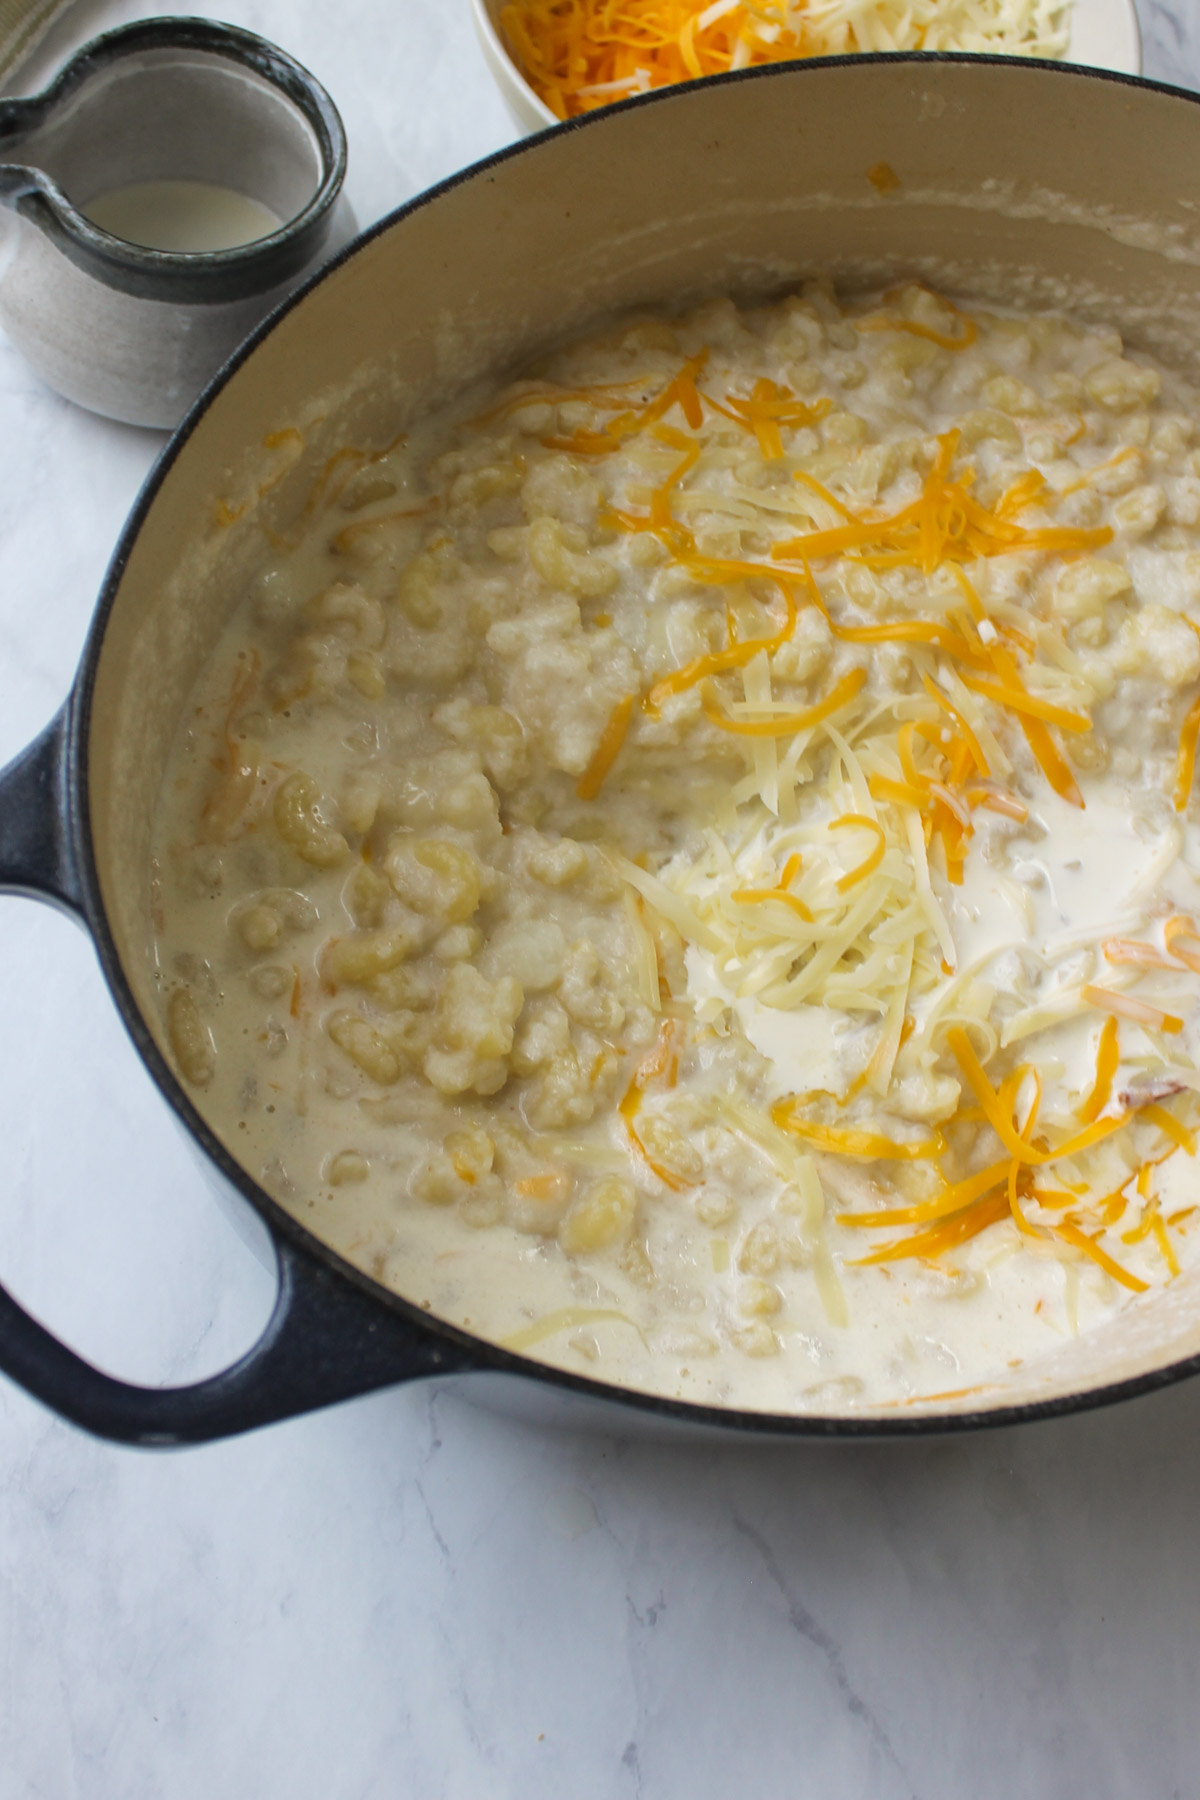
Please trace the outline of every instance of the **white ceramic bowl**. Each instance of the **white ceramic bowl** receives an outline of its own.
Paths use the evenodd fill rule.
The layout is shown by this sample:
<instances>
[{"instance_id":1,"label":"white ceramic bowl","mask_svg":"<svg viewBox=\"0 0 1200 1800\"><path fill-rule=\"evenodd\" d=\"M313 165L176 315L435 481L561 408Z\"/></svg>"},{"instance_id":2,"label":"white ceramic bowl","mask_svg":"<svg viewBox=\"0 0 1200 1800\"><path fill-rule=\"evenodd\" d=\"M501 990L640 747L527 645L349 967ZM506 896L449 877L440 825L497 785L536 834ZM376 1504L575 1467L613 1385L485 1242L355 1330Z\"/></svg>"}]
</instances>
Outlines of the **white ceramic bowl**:
<instances>
[{"instance_id":1,"label":"white ceramic bowl","mask_svg":"<svg viewBox=\"0 0 1200 1800\"><path fill-rule=\"evenodd\" d=\"M1071 63L1131 75L1140 75L1142 67L1141 35L1134 0L1074 0L1068 58ZM509 112L521 133L528 134L556 124L555 116L521 75L506 46L499 19L504 0L470 0L483 54Z\"/></svg>"}]
</instances>

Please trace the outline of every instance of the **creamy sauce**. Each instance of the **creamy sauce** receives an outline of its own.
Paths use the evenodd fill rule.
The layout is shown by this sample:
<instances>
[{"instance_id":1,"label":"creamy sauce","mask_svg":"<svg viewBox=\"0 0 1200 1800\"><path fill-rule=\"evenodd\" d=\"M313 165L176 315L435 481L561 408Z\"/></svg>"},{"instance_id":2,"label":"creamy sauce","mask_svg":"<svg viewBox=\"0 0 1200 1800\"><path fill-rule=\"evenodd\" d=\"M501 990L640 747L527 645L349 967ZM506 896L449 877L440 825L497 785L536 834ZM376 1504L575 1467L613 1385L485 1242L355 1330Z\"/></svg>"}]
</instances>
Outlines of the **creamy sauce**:
<instances>
[{"instance_id":1,"label":"creamy sauce","mask_svg":"<svg viewBox=\"0 0 1200 1800\"><path fill-rule=\"evenodd\" d=\"M200 683L164 789L154 877L164 1011L177 1064L228 1146L285 1206L378 1280L483 1337L622 1385L746 1409L839 1412L999 1391L1006 1375L1138 1304L1194 1258L1194 1133L1200 1120L1200 859L1187 744L1200 682L1200 470L1189 449L1195 400L1100 329L956 309L918 287L844 309L817 288L745 315L720 302L677 320L635 322L565 351L543 372L378 451L352 445L320 465L292 548L275 550Z\"/></svg>"},{"instance_id":2,"label":"creamy sauce","mask_svg":"<svg viewBox=\"0 0 1200 1800\"><path fill-rule=\"evenodd\" d=\"M254 242L278 230L283 221L262 202L227 187L198 181L159 180L125 185L92 198L81 210L92 223L113 235L139 246L174 253L200 253L226 250Z\"/></svg>"}]
</instances>

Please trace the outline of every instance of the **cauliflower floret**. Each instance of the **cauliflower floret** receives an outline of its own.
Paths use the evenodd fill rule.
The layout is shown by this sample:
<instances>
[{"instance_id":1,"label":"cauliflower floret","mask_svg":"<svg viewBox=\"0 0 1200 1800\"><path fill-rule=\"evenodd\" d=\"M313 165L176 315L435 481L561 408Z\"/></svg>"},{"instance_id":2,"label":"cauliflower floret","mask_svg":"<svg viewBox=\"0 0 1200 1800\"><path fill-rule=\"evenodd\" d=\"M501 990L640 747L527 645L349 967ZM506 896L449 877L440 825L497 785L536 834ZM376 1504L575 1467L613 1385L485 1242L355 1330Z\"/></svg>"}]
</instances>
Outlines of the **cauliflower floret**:
<instances>
[{"instance_id":1,"label":"cauliflower floret","mask_svg":"<svg viewBox=\"0 0 1200 1800\"><path fill-rule=\"evenodd\" d=\"M526 518L532 523L544 517L551 517L581 528L589 528L594 524L601 498L600 485L566 455L554 455L533 465L522 487L521 502Z\"/></svg>"},{"instance_id":2,"label":"cauliflower floret","mask_svg":"<svg viewBox=\"0 0 1200 1800\"><path fill-rule=\"evenodd\" d=\"M471 1091L484 1095L495 1093L505 1084L509 1071L506 1059L512 1050L515 1023L524 1002L520 983L507 976L492 984L470 963L457 963L449 968L434 1016L432 1042L424 1057L424 1072L431 1084L444 1094L455 1095Z\"/></svg>"},{"instance_id":3,"label":"cauliflower floret","mask_svg":"<svg viewBox=\"0 0 1200 1800\"><path fill-rule=\"evenodd\" d=\"M1173 687L1180 687L1193 682L1200 676L1200 638L1179 615L1160 605L1152 604L1143 607L1124 620L1107 653L1114 672L1119 675L1146 675L1160 680Z\"/></svg>"},{"instance_id":4,"label":"cauliflower floret","mask_svg":"<svg viewBox=\"0 0 1200 1800\"><path fill-rule=\"evenodd\" d=\"M625 1009L608 983L607 970L593 944L586 940L579 940L571 947L562 976L558 984L558 996L568 1014L580 1024L600 1032L611 1032L620 1028L625 1016Z\"/></svg>"},{"instance_id":5,"label":"cauliflower floret","mask_svg":"<svg viewBox=\"0 0 1200 1800\"><path fill-rule=\"evenodd\" d=\"M534 747L540 748L552 767L578 777L587 767L618 701L641 686L631 653L611 630L583 632L577 603L562 599L511 620L496 622L487 633L487 644L502 664L508 706L522 721Z\"/></svg>"},{"instance_id":6,"label":"cauliflower floret","mask_svg":"<svg viewBox=\"0 0 1200 1800\"><path fill-rule=\"evenodd\" d=\"M1132 584L1129 573L1121 564L1100 558L1089 558L1065 566L1059 575L1054 594L1055 612L1067 622L1073 623L1102 613L1108 601L1131 592Z\"/></svg>"}]
</instances>

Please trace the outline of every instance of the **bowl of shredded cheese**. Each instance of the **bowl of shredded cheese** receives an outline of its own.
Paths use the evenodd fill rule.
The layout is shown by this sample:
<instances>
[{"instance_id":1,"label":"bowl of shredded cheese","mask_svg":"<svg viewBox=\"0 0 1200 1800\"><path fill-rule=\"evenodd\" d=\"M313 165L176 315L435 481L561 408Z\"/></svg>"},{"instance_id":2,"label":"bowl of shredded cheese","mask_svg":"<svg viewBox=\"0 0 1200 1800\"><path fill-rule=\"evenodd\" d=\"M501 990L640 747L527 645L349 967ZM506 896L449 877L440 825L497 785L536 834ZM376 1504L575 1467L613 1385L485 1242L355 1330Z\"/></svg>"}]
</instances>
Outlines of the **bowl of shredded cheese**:
<instances>
[{"instance_id":1,"label":"bowl of shredded cheese","mask_svg":"<svg viewBox=\"0 0 1200 1800\"><path fill-rule=\"evenodd\" d=\"M1141 73L1140 31L1133 0L626 0L618 7L614 0L472 0L479 42L510 113L522 132L535 131L659 88L758 66L832 56L913 52L988 54L1063 61L1134 75Z\"/></svg>"}]
</instances>

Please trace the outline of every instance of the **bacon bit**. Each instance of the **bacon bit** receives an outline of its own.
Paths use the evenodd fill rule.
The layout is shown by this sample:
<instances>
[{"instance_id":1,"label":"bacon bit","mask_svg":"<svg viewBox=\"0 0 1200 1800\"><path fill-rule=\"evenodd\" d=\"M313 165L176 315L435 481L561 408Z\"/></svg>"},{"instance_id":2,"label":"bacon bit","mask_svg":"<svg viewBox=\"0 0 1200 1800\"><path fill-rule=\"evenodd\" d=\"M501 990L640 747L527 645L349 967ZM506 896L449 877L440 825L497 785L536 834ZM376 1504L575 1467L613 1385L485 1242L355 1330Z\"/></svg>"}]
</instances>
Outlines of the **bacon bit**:
<instances>
[{"instance_id":1,"label":"bacon bit","mask_svg":"<svg viewBox=\"0 0 1200 1800\"><path fill-rule=\"evenodd\" d=\"M707 718L722 730L739 735L758 737L783 737L808 729L834 714L858 694L867 681L867 672L860 667L847 673L821 702L799 712L761 720L752 720L730 717L714 705L708 693L702 694L702 702Z\"/></svg>"},{"instance_id":2,"label":"bacon bit","mask_svg":"<svg viewBox=\"0 0 1200 1800\"><path fill-rule=\"evenodd\" d=\"M1196 1151L1196 1139L1193 1133L1165 1107L1155 1102L1150 1102L1139 1108L1139 1116L1155 1124L1178 1148L1182 1149L1190 1156L1194 1156Z\"/></svg>"},{"instance_id":3,"label":"bacon bit","mask_svg":"<svg viewBox=\"0 0 1200 1800\"><path fill-rule=\"evenodd\" d=\"M846 814L829 822L829 830L849 827L867 830L875 835L876 843L865 859L838 879L836 886L839 893L844 892L872 873L881 863L887 847L886 836L877 821L861 814Z\"/></svg>"},{"instance_id":4,"label":"bacon bit","mask_svg":"<svg viewBox=\"0 0 1200 1800\"><path fill-rule=\"evenodd\" d=\"M1104 1252L1094 1240L1088 1237L1076 1226L1068 1221L1054 1227L1056 1235L1094 1261L1114 1279L1135 1293L1147 1292L1148 1284L1125 1269Z\"/></svg>"},{"instance_id":5,"label":"bacon bit","mask_svg":"<svg viewBox=\"0 0 1200 1800\"><path fill-rule=\"evenodd\" d=\"M597 797L622 748L627 734L636 696L631 694L623 697L616 705L605 727L595 753L577 784L576 791L580 800L591 801Z\"/></svg>"},{"instance_id":6,"label":"bacon bit","mask_svg":"<svg viewBox=\"0 0 1200 1800\"><path fill-rule=\"evenodd\" d=\"M1169 1034L1179 1034L1183 1028L1183 1020L1133 996L1089 984L1082 988L1082 998L1087 1004L1118 1015L1152 1029L1157 1029Z\"/></svg>"},{"instance_id":7,"label":"bacon bit","mask_svg":"<svg viewBox=\"0 0 1200 1800\"><path fill-rule=\"evenodd\" d=\"M1082 1124L1090 1124L1102 1113L1111 1096L1113 1082L1120 1063L1119 1028L1116 1016L1110 1015L1103 1023L1098 1041L1096 1067L1093 1085L1087 1097L1076 1110L1076 1115Z\"/></svg>"},{"instance_id":8,"label":"bacon bit","mask_svg":"<svg viewBox=\"0 0 1200 1800\"><path fill-rule=\"evenodd\" d=\"M1198 740L1200 736L1200 696L1198 696L1187 714L1181 731L1178 751L1176 781L1173 799L1176 810L1182 812L1187 808L1193 784Z\"/></svg>"},{"instance_id":9,"label":"bacon bit","mask_svg":"<svg viewBox=\"0 0 1200 1800\"><path fill-rule=\"evenodd\" d=\"M774 1123L817 1149L862 1160L884 1160L907 1161L939 1158L946 1151L946 1142L939 1131L933 1138L910 1143L899 1143L880 1134L829 1126L801 1118L793 1110L797 1099L793 1098L775 1103L770 1115Z\"/></svg>"}]
</instances>

